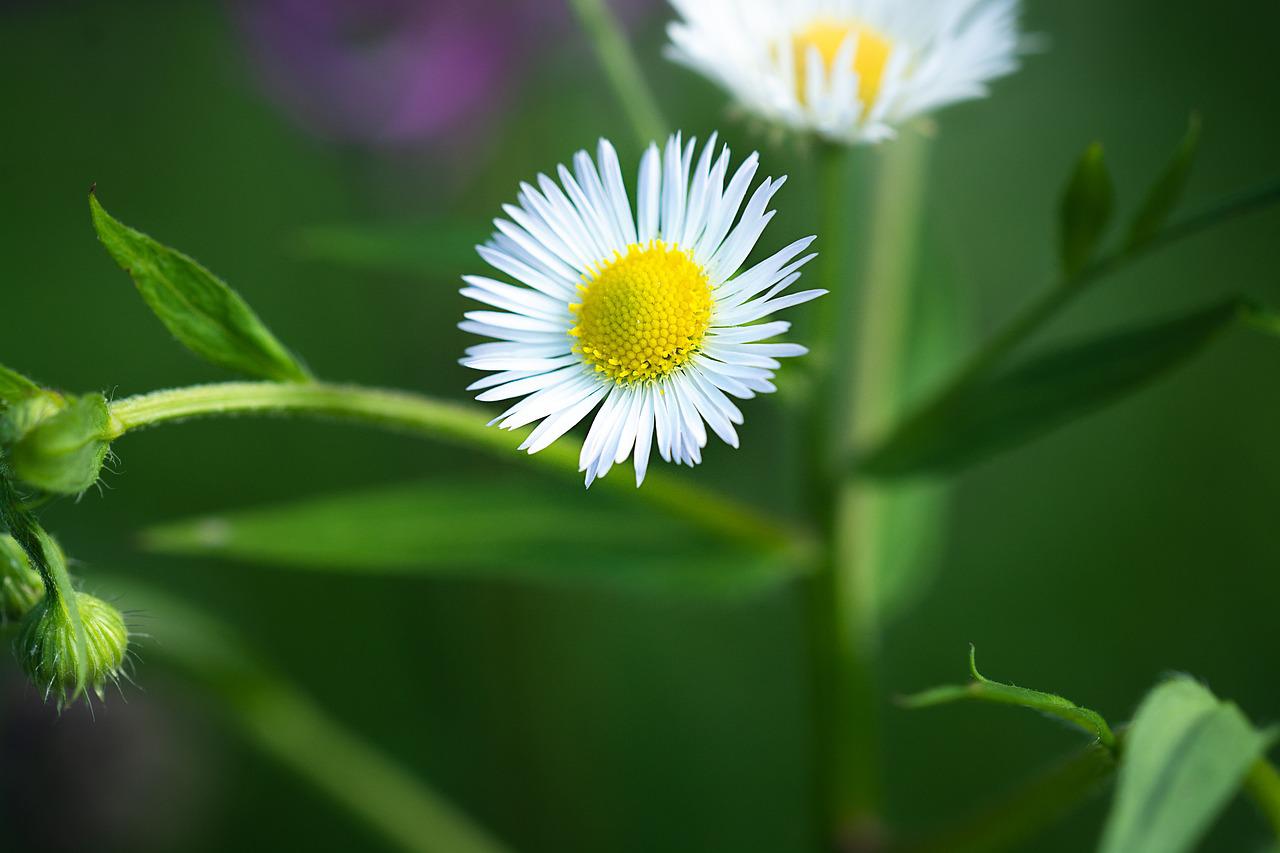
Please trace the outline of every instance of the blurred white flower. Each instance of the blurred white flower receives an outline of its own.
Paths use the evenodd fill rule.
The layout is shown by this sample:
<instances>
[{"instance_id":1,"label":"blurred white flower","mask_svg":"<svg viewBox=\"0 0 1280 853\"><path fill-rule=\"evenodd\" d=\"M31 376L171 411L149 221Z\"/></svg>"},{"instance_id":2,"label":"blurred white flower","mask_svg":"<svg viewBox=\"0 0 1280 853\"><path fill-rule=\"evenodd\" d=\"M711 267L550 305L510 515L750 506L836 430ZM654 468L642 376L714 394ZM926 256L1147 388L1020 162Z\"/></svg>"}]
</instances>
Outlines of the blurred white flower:
<instances>
[{"instance_id":1,"label":"blurred white flower","mask_svg":"<svg viewBox=\"0 0 1280 853\"><path fill-rule=\"evenodd\" d=\"M743 108L763 119L841 143L878 142L891 137L902 122L952 103L985 96L988 82L1017 70L1019 54L1028 46L1018 33L1019 0L670 0L682 19L669 24L669 56L722 85Z\"/></svg>"},{"instance_id":2,"label":"blurred white flower","mask_svg":"<svg viewBox=\"0 0 1280 853\"><path fill-rule=\"evenodd\" d=\"M776 390L772 380L779 358L805 354L805 348L791 343L764 343L789 329L787 321L760 322L773 313L822 295L819 289L784 295L813 255L800 256L815 238L801 239L743 273L738 272L773 215L767 205L786 179L765 179L742 207L759 164L754 153L730 177L728 148L717 154L714 136L694 163L695 142L667 141L664 154L652 144L641 160L634 214L614 147L601 139L596 162L583 150L573 158L574 171L559 167L559 183L539 174L536 187L523 183L518 205L507 205L491 243L478 249L484 260L520 285L469 275L462 293L495 309L468 312L460 329L496 340L470 347L461 364L493 373L470 386L482 401L520 399L495 420L512 430L541 420L520 448L533 453L545 448L599 407L579 457L588 484L633 455L637 484L642 482L654 444L663 460L692 465L699 463L709 430L736 448L742 413L729 397L745 399Z\"/></svg>"}]
</instances>

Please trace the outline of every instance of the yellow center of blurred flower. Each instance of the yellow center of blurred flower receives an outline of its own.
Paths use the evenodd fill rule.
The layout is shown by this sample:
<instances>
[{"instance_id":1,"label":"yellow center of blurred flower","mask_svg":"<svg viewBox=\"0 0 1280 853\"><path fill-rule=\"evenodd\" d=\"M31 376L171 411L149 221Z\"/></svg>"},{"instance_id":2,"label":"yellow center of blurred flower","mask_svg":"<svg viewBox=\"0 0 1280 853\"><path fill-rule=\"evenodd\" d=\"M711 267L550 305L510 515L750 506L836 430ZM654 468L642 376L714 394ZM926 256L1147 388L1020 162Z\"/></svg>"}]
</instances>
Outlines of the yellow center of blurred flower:
<instances>
[{"instance_id":1,"label":"yellow center of blurred flower","mask_svg":"<svg viewBox=\"0 0 1280 853\"><path fill-rule=\"evenodd\" d=\"M874 102L879 92L883 76L893 45L889 39L877 30L855 21L843 21L822 17L814 20L805 28L795 33L792 37L797 95L801 103L806 103L807 69L810 48L816 48L826 70L830 71L835 64L839 50L850 36L857 37L852 68L858 75L858 95L861 103L869 105Z\"/></svg>"},{"instance_id":2,"label":"yellow center of blurred flower","mask_svg":"<svg viewBox=\"0 0 1280 853\"><path fill-rule=\"evenodd\" d=\"M708 328L712 304L711 289L705 272L684 250L656 239L645 246L632 244L625 255L619 254L596 270L580 287L582 302L570 306L578 322L568 333L578 339L574 349L590 364L616 382L628 383L652 380L672 373L686 363L699 347Z\"/></svg>"}]
</instances>

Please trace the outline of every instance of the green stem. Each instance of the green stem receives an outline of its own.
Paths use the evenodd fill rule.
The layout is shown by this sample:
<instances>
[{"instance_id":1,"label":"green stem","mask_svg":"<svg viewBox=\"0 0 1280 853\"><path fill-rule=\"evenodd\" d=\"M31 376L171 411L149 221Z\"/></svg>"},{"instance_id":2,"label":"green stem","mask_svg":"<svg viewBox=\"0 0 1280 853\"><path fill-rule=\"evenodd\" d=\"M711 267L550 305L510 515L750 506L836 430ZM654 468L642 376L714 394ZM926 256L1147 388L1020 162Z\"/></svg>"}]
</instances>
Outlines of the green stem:
<instances>
[{"instance_id":1,"label":"green stem","mask_svg":"<svg viewBox=\"0 0 1280 853\"><path fill-rule=\"evenodd\" d=\"M1150 253L1179 241L1202 233L1219 225L1276 204L1280 202L1280 178L1243 193L1165 229L1145 244L1133 248L1116 250L1096 260L1074 276L1063 279L1024 308L989 339L940 389L887 431L882 431L876 443L863 441L860 447L881 446L896 434L915 428L944 410L948 404L990 373L1076 298L1099 280L1130 265Z\"/></svg>"},{"instance_id":2,"label":"green stem","mask_svg":"<svg viewBox=\"0 0 1280 853\"><path fill-rule=\"evenodd\" d=\"M641 147L666 136L667 125L647 84L620 24L607 6L605 0L568 0L588 36L599 61L633 127Z\"/></svg>"},{"instance_id":3,"label":"green stem","mask_svg":"<svg viewBox=\"0 0 1280 853\"><path fill-rule=\"evenodd\" d=\"M1280 841L1280 773L1271 762L1264 758L1258 761L1250 770L1245 779L1245 792L1252 800L1268 823L1276 837Z\"/></svg>"},{"instance_id":4,"label":"green stem","mask_svg":"<svg viewBox=\"0 0 1280 853\"><path fill-rule=\"evenodd\" d=\"M900 362L903 353L923 180L923 139L902 141L889 154L877 188L868 264L862 272L861 293L849 278L846 248L853 235L847 214L849 149L827 146L822 149L820 167L823 252L822 283L829 291L817 338L821 376L812 447L813 506L826 546L826 559L813 585L810 605L815 661L819 780L823 798L822 825L840 849L878 843L882 803L878 674L879 634L875 587L878 555L865 544L879 539L876 495L868 487L849 478L843 465L857 436L891 412L902 380Z\"/></svg>"},{"instance_id":5,"label":"green stem","mask_svg":"<svg viewBox=\"0 0 1280 853\"><path fill-rule=\"evenodd\" d=\"M313 700L261 666L235 635L203 613L146 587L113 578L113 587L128 593L129 599L164 621L163 642L152 644L151 649L181 669L217 698L232 721L249 742L311 784L383 836L392 846L413 853L502 853L506 848L455 806L374 747L330 717Z\"/></svg>"},{"instance_id":6,"label":"green stem","mask_svg":"<svg viewBox=\"0 0 1280 853\"><path fill-rule=\"evenodd\" d=\"M506 432L485 426L486 412L474 406L437 400L408 392L319 383L233 382L165 390L118 400L110 404L111 426L108 441L150 426L194 418L251 414L287 414L347 420L475 448L505 459L520 459L553 473L578 477L579 446L565 438L535 455L514 453L518 441ZM717 494L692 486L659 471L650 471L643 488L637 490L625 476L602 479L599 485L672 510L709 531L763 547L795 549L801 559L808 550L808 536L762 513Z\"/></svg>"}]
</instances>

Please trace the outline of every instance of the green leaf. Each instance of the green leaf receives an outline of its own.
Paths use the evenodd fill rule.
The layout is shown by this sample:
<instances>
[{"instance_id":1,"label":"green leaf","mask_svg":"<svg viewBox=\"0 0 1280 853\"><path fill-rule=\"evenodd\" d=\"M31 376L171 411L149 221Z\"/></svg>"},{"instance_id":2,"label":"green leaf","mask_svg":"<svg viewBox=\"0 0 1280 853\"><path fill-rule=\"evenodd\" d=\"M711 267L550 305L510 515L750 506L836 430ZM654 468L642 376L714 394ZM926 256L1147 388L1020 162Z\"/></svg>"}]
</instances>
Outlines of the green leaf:
<instances>
[{"instance_id":1,"label":"green leaf","mask_svg":"<svg viewBox=\"0 0 1280 853\"><path fill-rule=\"evenodd\" d=\"M1060 251L1062 267L1068 277L1076 276L1091 261L1111 216L1114 202L1114 189L1105 163L1102 145L1096 142L1088 148L1080 159L1063 195L1060 211Z\"/></svg>"},{"instance_id":2,"label":"green leaf","mask_svg":"<svg viewBox=\"0 0 1280 853\"><path fill-rule=\"evenodd\" d=\"M1236 297L1173 319L1063 347L966 387L908 419L863 459L861 469L870 476L889 477L951 471L1029 440L1135 392L1198 353L1222 331L1240 322L1264 331L1277 331L1275 314Z\"/></svg>"},{"instance_id":3,"label":"green leaf","mask_svg":"<svg viewBox=\"0 0 1280 853\"><path fill-rule=\"evenodd\" d=\"M507 849L479 824L385 753L329 715L321 705L264 664L233 631L199 609L150 588L113 578L111 588L147 614L148 633L157 639L143 654L159 657L186 675L213 698L214 703L246 741L344 808L397 849L418 853L502 853ZM318 637L317 653L322 655L324 642L333 638Z\"/></svg>"},{"instance_id":4,"label":"green leaf","mask_svg":"<svg viewBox=\"0 0 1280 853\"><path fill-rule=\"evenodd\" d=\"M916 709L970 700L1013 705L1030 709L1064 721L1095 737L1102 746L1113 750L1116 742L1112 730L1101 715L1057 695L994 681L983 676L976 667L976 649L970 645L970 671L973 681L967 684L937 687L903 699L901 703L907 708Z\"/></svg>"},{"instance_id":5,"label":"green leaf","mask_svg":"<svg viewBox=\"0 0 1280 853\"><path fill-rule=\"evenodd\" d=\"M1151 241L1162 229L1181 198L1197 154L1201 132L1201 124L1198 114L1192 114L1187 131L1161 175L1149 190L1143 204L1131 225L1125 248L1130 251L1140 248Z\"/></svg>"},{"instance_id":6,"label":"green leaf","mask_svg":"<svg viewBox=\"0 0 1280 853\"><path fill-rule=\"evenodd\" d=\"M300 258L355 270L435 278L455 278L478 263L475 246L489 238L489 230L478 225L461 224L445 220L393 224L318 226L300 231L294 242L294 251Z\"/></svg>"},{"instance_id":7,"label":"green leaf","mask_svg":"<svg viewBox=\"0 0 1280 853\"><path fill-rule=\"evenodd\" d=\"M109 450L110 416L106 400L101 394L89 394L60 402L60 406L27 428L12 446L10 460L14 471L21 480L42 490L57 494L80 494L96 483ZM41 405L44 401L34 398Z\"/></svg>"},{"instance_id":8,"label":"green leaf","mask_svg":"<svg viewBox=\"0 0 1280 853\"><path fill-rule=\"evenodd\" d=\"M30 379L0 364L0 407L6 404L12 404L40 392L40 387Z\"/></svg>"},{"instance_id":9,"label":"green leaf","mask_svg":"<svg viewBox=\"0 0 1280 853\"><path fill-rule=\"evenodd\" d=\"M1223 702L1190 678L1178 677L1155 688L1142 703L1126 738L1115 801L1104 831L1100 853L1181 853L1192 849L1236 791L1252 765L1261 757L1273 739L1272 734L1256 730L1234 704Z\"/></svg>"},{"instance_id":10,"label":"green leaf","mask_svg":"<svg viewBox=\"0 0 1280 853\"><path fill-rule=\"evenodd\" d=\"M794 576L798 570L782 553L753 551L702 533L684 521L616 497L506 476L501 482L429 482L330 497L169 523L143 533L144 548L172 555L216 556L299 570L409 576L502 577L558 583L589 582L668 591L731 594L749 592Z\"/></svg>"},{"instance_id":11,"label":"green leaf","mask_svg":"<svg viewBox=\"0 0 1280 853\"><path fill-rule=\"evenodd\" d=\"M89 199L93 223L102 244L125 272L129 274L149 307L179 341L197 355L213 364L257 378L293 382L305 382L311 377L238 294L194 260L113 219L102 207L92 191Z\"/></svg>"}]
</instances>

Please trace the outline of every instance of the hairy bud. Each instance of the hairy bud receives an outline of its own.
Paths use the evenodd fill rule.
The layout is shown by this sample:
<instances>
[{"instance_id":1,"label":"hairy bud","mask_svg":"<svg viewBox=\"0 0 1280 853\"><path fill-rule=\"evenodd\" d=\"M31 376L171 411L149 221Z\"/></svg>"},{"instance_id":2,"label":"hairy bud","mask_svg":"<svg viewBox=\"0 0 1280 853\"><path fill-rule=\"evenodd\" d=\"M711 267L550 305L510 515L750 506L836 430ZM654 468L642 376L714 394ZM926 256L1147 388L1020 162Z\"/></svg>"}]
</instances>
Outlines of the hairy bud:
<instances>
[{"instance_id":1,"label":"hairy bud","mask_svg":"<svg viewBox=\"0 0 1280 853\"><path fill-rule=\"evenodd\" d=\"M96 482L109 449L110 415L105 398L97 393L69 399L47 392L14 406L6 415L8 437L11 442L10 459L13 470L20 479L44 491L62 494L80 494Z\"/></svg>"},{"instance_id":2,"label":"hairy bud","mask_svg":"<svg viewBox=\"0 0 1280 853\"><path fill-rule=\"evenodd\" d=\"M127 655L129 635L123 616L115 607L87 593L74 593L74 602L83 630L83 672L80 663L80 648L75 616L57 595L46 596L26 615L18 638L17 648L24 670L32 682L44 692L45 699L57 694L59 706L77 698L87 685L102 700L106 683L118 681Z\"/></svg>"}]
</instances>

